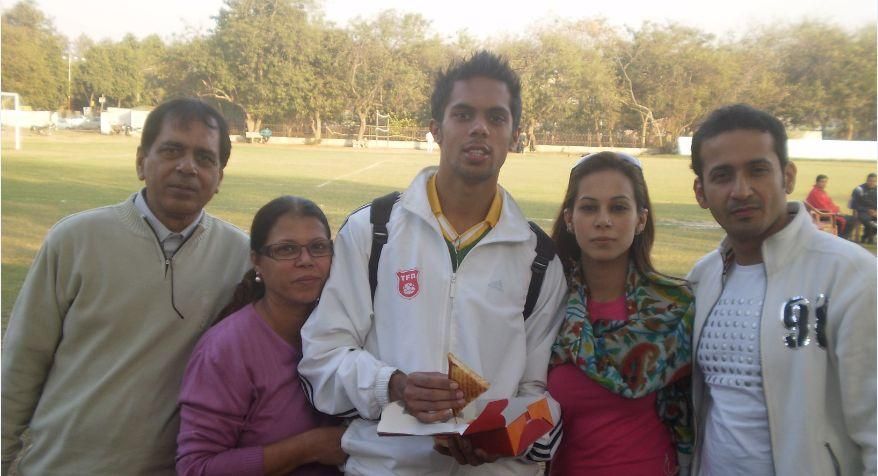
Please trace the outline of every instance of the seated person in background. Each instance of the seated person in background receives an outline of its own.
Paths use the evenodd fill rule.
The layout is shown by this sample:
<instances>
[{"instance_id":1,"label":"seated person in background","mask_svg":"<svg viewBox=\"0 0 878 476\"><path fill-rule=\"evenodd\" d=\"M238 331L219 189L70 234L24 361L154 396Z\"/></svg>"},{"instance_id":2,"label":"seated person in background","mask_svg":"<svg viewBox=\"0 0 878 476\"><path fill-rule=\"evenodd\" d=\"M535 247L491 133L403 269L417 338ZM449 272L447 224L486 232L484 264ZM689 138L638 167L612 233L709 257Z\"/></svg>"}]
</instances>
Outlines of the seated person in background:
<instances>
[{"instance_id":1,"label":"seated person in background","mask_svg":"<svg viewBox=\"0 0 878 476\"><path fill-rule=\"evenodd\" d=\"M874 243L876 231L876 176L875 172L868 174L866 182L853 189L850 206L854 211L858 220L863 224L864 228L861 240L864 243Z\"/></svg>"},{"instance_id":2,"label":"seated person in background","mask_svg":"<svg viewBox=\"0 0 878 476\"><path fill-rule=\"evenodd\" d=\"M277 474L320 475L339 474L334 466L344 464L346 456L339 446L345 428L311 408L299 383L297 368L301 355L300 330L319 297L329 273L332 256L332 245L327 219L318 206L309 200L283 195L263 206L254 217L250 241L252 268L238 285L231 303L220 314L221 321L205 333L197 345L184 376L180 398L181 427L179 432L176 465L178 475L249 474Z\"/></svg>"},{"instance_id":3,"label":"seated person in background","mask_svg":"<svg viewBox=\"0 0 878 476\"><path fill-rule=\"evenodd\" d=\"M806 198L805 202L821 212L835 214L839 237L847 238L849 233L849 228L846 221L853 217L840 215L840 207L834 203L830 196L826 193L825 189L828 182L828 176L821 174L816 177L814 186Z\"/></svg>"},{"instance_id":4,"label":"seated person in background","mask_svg":"<svg viewBox=\"0 0 878 476\"><path fill-rule=\"evenodd\" d=\"M262 138L262 143L267 143L272 136L272 131L270 128L266 127L260 130L260 134Z\"/></svg>"}]
</instances>

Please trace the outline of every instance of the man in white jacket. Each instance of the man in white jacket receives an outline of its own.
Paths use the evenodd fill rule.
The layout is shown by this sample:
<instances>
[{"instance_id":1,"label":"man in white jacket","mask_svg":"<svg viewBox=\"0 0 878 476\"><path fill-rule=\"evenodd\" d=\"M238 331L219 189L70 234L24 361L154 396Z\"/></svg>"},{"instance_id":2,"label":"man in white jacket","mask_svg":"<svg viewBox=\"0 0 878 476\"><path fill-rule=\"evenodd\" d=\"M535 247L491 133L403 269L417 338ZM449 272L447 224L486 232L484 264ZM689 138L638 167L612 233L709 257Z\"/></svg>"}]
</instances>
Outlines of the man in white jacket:
<instances>
[{"instance_id":1,"label":"man in white jacket","mask_svg":"<svg viewBox=\"0 0 878 476\"><path fill-rule=\"evenodd\" d=\"M440 163L421 172L393 207L387 227L389 235L378 265L374 302L370 294L368 266L372 237L369 206L353 213L337 234L332 270L319 304L302 329L303 355L299 370L309 397L319 411L354 418L341 443L350 457L344 469L349 474L538 474L537 462L550 459L561 437L558 403L548 399L557 425L518 458L502 458L474 449L466 438L450 438L445 446L436 444L431 437L381 437L375 431L384 406L399 399L416 418L426 423L449 419L452 409L462 407L462 394L447 376L447 353L451 351L492 384L485 397L498 398L544 394L549 352L561 317L558 311L566 288L559 260L555 257L549 264L534 310L526 320L522 313L531 276L536 238L512 197L497 184L499 171L518 134L521 105L519 79L506 62L491 53L481 52L439 75L431 101L432 111L431 131L440 147Z\"/></svg>"},{"instance_id":2,"label":"man in white jacket","mask_svg":"<svg viewBox=\"0 0 878 476\"><path fill-rule=\"evenodd\" d=\"M795 184L796 166L787 157L785 128L775 117L743 104L716 109L693 136L692 167L696 174L694 190L699 205L709 211L728 234L718 249L699 260L689 277L696 297L694 340L693 395L696 423L696 448L693 469L697 475L751 474L756 475L834 475L876 474L876 263L874 257L857 245L816 229L801 203L786 201Z\"/></svg>"}]
</instances>

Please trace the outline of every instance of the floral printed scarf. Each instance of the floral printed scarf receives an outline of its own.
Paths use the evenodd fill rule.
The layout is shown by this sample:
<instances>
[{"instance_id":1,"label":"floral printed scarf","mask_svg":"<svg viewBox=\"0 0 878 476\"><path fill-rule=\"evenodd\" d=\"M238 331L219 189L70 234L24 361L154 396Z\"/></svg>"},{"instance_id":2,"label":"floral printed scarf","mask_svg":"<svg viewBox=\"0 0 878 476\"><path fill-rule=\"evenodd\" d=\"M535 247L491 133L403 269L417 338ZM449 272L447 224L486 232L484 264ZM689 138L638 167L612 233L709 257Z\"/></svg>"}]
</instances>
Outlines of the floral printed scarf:
<instances>
[{"instance_id":1,"label":"floral printed scarf","mask_svg":"<svg viewBox=\"0 0 878 476\"><path fill-rule=\"evenodd\" d=\"M552 349L550 367L572 362L592 379L612 392L627 398L638 398L657 391L656 407L659 417L670 429L677 451L683 455L691 455L694 439L691 417L691 393L689 377L691 370L691 335L695 309L693 296L688 286L683 282L654 273L642 274L630 265L626 280L626 297L627 321L598 320L593 325L587 317L587 287L576 278L582 275L574 268L564 321Z\"/></svg>"}]
</instances>

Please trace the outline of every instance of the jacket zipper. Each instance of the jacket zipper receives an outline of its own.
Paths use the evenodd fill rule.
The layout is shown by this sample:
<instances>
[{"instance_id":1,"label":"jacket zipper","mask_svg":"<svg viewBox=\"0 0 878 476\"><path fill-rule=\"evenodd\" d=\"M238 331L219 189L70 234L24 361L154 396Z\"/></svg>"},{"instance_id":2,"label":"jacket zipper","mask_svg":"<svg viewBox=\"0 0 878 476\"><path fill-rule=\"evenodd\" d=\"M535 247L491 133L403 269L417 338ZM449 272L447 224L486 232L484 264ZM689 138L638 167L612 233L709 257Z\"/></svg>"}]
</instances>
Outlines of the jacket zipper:
<instances>
[{"instance_id":1,"label":"jacket zipper","mask_svg":"<svg viewBox=\"0 0 878 476\"><path fill-rule=\"evenodd\" d=\"M704 328L711 313L719 301L724 291L727 278L727 270L724 263L724 268L721 277L721 288L714 302L708 312L708 316L705 320L699 333L699 337L698 341L700 346L701 339L704 332ZM698 412L693 411L692 419L693 437L693 446L696 448L702 446L699 442L699 417ZM693 346L693 365L698 365L698 346ZM695 460L695 453L693 450L693 459L691 462L693 468L700 464L700 462ZM706 382L704 382L702 390L702 396L706 389ZM699 452L699 460L701 456Z\"/></svg>"},{"instance_id":2,"label":"jacket zipper","mask_svg":"<svg viewBox=\"0 0 878 476\"><path fill-rule=\"evenodd\" d=\"M451 352L452 329L454 312L454 303L456 295L456 278L462 264L462 261L458 255L457 250L459 243L459 238L452 243L455 249L454 262L452 266L452 272L450 277L449 300L447 319L446 318L447 324L446 330L447 336L445 349L446 355ZM473 247L467 254L472 253L476 247L478 247L480 243L476 243Z\"/></svg>"},{"instance_id":3,"label":"jacket zipper","mask_svg":"<svg viewBox=\"0 0 878 476\"><path fill-rule=\"evenodd\" d=\"M446 321L446 333L447 337L446 342L446 355L451 352L452 330L452 326L454 311L454 303L456 291L456 272L452 272L450 280L449 298L448 311Z\"/></svg>"},{"instance_id":4,"label":"jacket zipper","mask_svg":"<svg viewBox=\"0 0 878 476\"><path fill-rule=\"evenodd\" d=\"M836 456L833 451L829 443L824 441L824 445L829 453L834 470L834 474L837 476L841 476L840 466Z\"/></svg>"},{"instance_id":5,"label":"jacket zipper","mask_svg":"<svg viewBox=\"0 0 878 476\"><path fill-rule=\"evenodd\" d=\"M453 315L453 309L456 292L456 277L462 265L462 261L457 253L455 251L454 261L450 278L449 301L449 306L447 316L447 326L446 330L447 334L446 345L446 354L450 352L451 344L451 334ZM467 252L467 256L474 252L476 248L477 248L485 244L480 240ZM453 242L456 251L458 243Z\"/></svg>"},{"instance_id":6,"label":"jacket zipper","mask_svg":"<svg viewBox=\"0 0 878 476\"><path fill-rule=\"evenodd\" d=\"M704 330L710 315L710 313L719 301L719 300L722 295L723 289L722 286L720 292L714 303L710 308L707 320L706 318L699 333L699 346L693 346L693 364L698 366L698 351ZM699 431L699 412L693 412L692 418L693 438L693 446L696 447L702 446L699 443L700 432ZM707 390L707 384L705 381L702 385L702 396ZM699 464L693 459L692 464Z\"/></svg>"},{"instance_id":7,"label":"jacket zipper","mask_svg":"<svg viewBox=\"0 0 878 476\"><path fill-rule=\"evenodd\" d=\"M760 359L759 357L762 384L763 396L766 412L766 424L768 428L769 440L770 444L774 447L772 440L771 417L770 407L768 403L767 392L767 387L764 383L768 381L766 377L765 354L763 346L766 322L767 321L765 312L768 305L768 297L767 288L768 284L767 267L763 259L763 264L765 276L765 284L763 294L763 302L760 317L759 331L760 329L759 339ZM776 472L777 466L775 460L775 452L772 450L772 462Z\"/></svg>"},{"instance_id":8,"label":"jacket zipper","mask_svg":"<svg viewBox=\"0 0 878 476\"><path fill-rule=\"evenodd\" d=\"M454 262L452 265L452 272L450 278L449 298L447 318L446 321L446 336L447 334L445 349L446 355L451 352L452 331L454 311L454 302L456 294L456 275L462 263L457 252L460 242L460 235L458 238L452 241L452 245L455 249Z\"/></svg>"}]
</instances>

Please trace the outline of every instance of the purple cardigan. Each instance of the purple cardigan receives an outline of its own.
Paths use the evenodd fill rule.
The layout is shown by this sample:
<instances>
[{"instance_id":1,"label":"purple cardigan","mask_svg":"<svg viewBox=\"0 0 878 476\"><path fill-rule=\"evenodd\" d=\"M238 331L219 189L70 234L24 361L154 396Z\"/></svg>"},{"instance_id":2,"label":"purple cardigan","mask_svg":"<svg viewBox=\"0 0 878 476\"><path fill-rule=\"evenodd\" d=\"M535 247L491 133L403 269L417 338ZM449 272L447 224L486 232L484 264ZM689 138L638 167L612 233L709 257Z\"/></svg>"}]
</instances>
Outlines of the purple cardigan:
<instances>
[{"instance_id":1,"label":"purple cardigan","mask_svg":"<svg viewBox=\"0 0 878 476\"><path fill-rule=\"evenodd\" d=\"M184 377L180 399L181 425L177 441L176 469L179 475L263 475L263 446L316 427L337 424L334 420L313 410L302 391L298 378L297 365L301 357L300 352L276 334L256 312L252 305L248 305L218 323L203 335L192 354ZM335 467L313 464L300 467L292 475L339 475Z\"/></svg>"}]
</instances>

